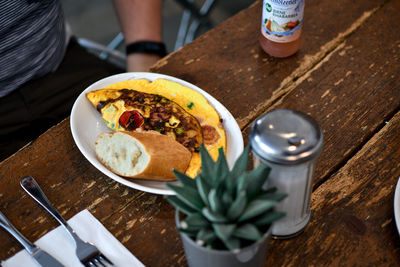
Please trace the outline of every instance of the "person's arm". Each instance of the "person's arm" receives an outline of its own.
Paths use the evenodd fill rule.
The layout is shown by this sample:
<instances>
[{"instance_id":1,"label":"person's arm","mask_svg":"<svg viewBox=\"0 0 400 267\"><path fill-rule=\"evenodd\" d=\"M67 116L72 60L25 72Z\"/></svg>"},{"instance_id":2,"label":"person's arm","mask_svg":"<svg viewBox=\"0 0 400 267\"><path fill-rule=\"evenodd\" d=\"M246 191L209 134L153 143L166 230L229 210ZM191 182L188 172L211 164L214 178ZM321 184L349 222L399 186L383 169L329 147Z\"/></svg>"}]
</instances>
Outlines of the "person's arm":
<instances>
[{"instance_id":1,"label":"person's arm","mask_svg":"<svg viewBox=\"0 0 400 267\"><path fill-rule=\"evenodd\" d=\"M122 30L124 37L124 41L126 45L138 41L149 41L162 42L162 0L113 0ZM147 71L150 66L160 59L160 56L151 54L139 53L135 53L133 54L127 55L127 71Z\"/></svg>"}]
</instances>

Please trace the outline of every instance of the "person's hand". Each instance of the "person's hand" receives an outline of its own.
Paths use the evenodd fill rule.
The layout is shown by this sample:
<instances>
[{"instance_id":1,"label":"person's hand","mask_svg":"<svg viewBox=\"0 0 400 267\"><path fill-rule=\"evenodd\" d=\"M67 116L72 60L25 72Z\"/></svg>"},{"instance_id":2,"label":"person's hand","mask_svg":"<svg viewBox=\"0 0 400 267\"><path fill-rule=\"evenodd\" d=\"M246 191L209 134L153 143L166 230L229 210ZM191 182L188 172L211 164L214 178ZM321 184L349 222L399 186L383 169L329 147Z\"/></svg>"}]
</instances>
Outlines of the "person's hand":
<instances>
[{"instance_id":1,"label":"person's hand","mask_svg":"<svg viewBox=\"0 0 400 267\"><path fill-rule=\"evenodd\" d=\"M160 56L151 54L139 53L134 53L136 54L131 54L127 56L127 60L126 65L127 72L145 72L149 71L149 68L153 65L159 60L160 60Z\"/></svg>"}]
</instances>

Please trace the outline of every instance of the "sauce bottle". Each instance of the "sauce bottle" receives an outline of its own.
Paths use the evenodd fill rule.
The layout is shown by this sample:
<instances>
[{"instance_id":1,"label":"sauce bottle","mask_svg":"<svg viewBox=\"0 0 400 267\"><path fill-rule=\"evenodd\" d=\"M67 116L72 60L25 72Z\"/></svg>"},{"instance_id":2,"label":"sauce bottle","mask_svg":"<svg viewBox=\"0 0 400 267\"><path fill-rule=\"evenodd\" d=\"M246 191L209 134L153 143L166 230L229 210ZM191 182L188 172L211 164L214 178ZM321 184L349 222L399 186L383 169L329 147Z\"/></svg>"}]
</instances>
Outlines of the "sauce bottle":
<instances>
[{"instance_id":1,"label":"sauce bottle","mask_svg":"<svg viewBox=\"0 0 400 267\"><path fill-rule=\"evenodd\" d=\"M261 29L260 40L260 45L265 52L272 56L281 58L290 56L296 53L300 47L302 26L303 21L304 1L306 0L263 0Z\"/></svg>"}]
</instances>

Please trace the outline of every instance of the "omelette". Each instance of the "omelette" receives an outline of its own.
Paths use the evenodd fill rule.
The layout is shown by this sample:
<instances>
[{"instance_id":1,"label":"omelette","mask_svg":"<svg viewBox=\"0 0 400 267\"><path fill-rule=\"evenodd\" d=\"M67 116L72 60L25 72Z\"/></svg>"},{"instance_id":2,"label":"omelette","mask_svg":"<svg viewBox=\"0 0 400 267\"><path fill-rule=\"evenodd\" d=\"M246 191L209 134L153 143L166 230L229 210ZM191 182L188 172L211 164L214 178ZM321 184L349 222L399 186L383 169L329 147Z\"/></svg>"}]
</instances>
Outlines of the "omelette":
<instances>
[{"instance_id":1,"label":"omelette","mask_svg":"<svg viewBox=\"0 0 400 267\"><path fill-rule=\"evenodd\" d=\"M105 89L103 90L95 91L88 93L88 98L91 99L97 95L102 95L107 96L105 100L100 100L97 104L96 108L102 115L103 119L108 127L116 131L155 131L171 137L175 140L183 145L191 152L199 152L200 145L203 141L202 132L200 125L196 119L175 103L164 97L159 95L140 92L134 90L124 89L115 90L111 89Z\"/></svg>"},{"instance_id":2,"label":"omelette","mask_svg":"<svg viewBox=\"0 0 400 267\"><path fill-rule=\"evenodd\" d=\"M163 79L158 79L152 82L145 79L139 79L116 83L99 90L89 92L86 96L102 115L103 120L109 128L115 131L155 131L170 136L188 148L192 153L192 159L185 173L192 178L200 171L201 161L199 151L199 146L202 141L214 160L218 158L218 150L221 146L225 151L226 145L226 137L221 118L217 112L200 93L178 83Z\"/></svg>"}]
</instances>

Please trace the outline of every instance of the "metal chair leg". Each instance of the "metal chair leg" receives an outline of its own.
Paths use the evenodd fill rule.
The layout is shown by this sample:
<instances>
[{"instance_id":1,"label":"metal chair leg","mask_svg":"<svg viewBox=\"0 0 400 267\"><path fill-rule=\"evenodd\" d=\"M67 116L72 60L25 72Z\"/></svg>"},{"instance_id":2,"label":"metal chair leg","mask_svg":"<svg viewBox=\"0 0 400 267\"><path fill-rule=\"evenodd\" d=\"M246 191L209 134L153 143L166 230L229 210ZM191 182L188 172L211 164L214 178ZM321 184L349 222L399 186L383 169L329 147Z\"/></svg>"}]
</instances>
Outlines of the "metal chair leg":
<instances>
[{"instance_id":1,"label":"metal chair leg","mask_svg":"<svg viewBox=\"0 0 400 267\"><path fill-rule=\"evenodd\" d=\"M193 0L175 0L179 3L185 8L184 12L182 16L180 27L178 33L177 39L175 45L175 50L176 50L185 44L192 41L195 37L201 25L210 28L214 26L208 16L214 5L217 0L206 0L203 4L199 10L193 3ZM193 20L189 26L189 21L191 16L193 16Z\"/></svg>"}]
</instances>

